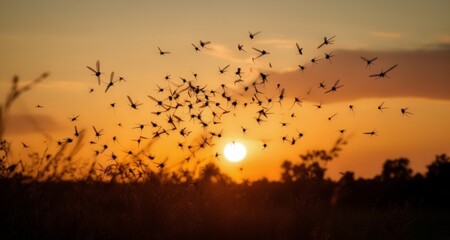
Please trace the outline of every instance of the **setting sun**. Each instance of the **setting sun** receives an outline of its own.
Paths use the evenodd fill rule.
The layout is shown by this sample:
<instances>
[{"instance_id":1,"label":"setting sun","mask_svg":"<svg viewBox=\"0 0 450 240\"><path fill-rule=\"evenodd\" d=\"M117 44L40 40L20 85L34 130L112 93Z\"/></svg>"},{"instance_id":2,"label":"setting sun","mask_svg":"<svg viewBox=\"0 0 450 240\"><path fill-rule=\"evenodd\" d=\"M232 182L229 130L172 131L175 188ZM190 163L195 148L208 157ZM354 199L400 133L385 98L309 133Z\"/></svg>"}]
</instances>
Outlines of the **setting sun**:
<instances>
[{"instance_id":1,"label":"setting sun","mask_svg":"<svg viewBox=\"0 0 450 240\"><path fill-rule=\"evenodd\" d=\"M227 160L231 162L238 162L242 161L245 157L247 153L247 149L246 148L242 143L238 142L233 142L227 144L224 149L224 154Z\"/></svg>"}]
</instances>

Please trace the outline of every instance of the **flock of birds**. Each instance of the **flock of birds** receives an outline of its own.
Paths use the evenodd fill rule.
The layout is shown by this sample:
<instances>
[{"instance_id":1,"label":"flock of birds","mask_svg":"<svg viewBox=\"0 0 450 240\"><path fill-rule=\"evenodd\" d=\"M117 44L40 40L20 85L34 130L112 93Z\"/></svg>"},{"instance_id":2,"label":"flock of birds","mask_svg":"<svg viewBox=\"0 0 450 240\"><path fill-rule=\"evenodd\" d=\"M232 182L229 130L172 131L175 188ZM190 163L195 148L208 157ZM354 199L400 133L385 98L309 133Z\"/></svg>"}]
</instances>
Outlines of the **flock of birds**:
<instances>
[{"instance_id":1,"label":"flock of birds","mask_svg":"<svg viewBox=\"0 0 450 240\"><path fill-rule=\"evenodd\" d=\"M217 88L209 87L198 80L198 73L193 73L192 79L180 77L173 79L171 75L165 75L163 79L165 86L156 85L156 93L147 96L152 108L152 121L136 125L131 128L140 131L140 135L133 139L136 148L132 150L122 150L126 155L135 156L145 156L161 170L165 168L167 159L158 162L155 156L140 148L142 142L175 135L177 140L176 146L187 154L181 162L187 162L196 157L197 153L208 148L213 149L211 157L221 159L220 150L214 150L213 145L226 134L227 130L223 126L222 121L226 115L235 115L237 109L254 110L253 120L256 125L262 126L271 120L271 115L276 114L274 106L282 108L287 105L284 109L290 111L290 120L295 121L295 108L302 108L303 98L296 96L287 97L285 88L274 80L270 79L270 74L262 72L254 73L258 76L253 79L242 79L245 74L240 66L233 73L237 79L231 83L221 83ZM92 125L92 132L90 144L98 147L94 151L96 157L101 155L108 156L109 160L118 160L119 156L114 151L110 143L114 144L118 143L118 137L113 135L106 141L103 130ZM117 85L126 82L125 78L116 76L112 71L108 79L102 71L100 61L96 61L95 67L87 66L88 70L94 74L98 86L103 87L105 94ZM294 134L290 136L280 136L279 140L286 144L294 145L305 136L303 132L293 130ZM328 87L322 81L317 87L324 90L324 94L335 93L345 86L338 79L333 85ZM215 51L210 47L212 42L199 40L198 44L191 43L195 53L199 54L204 51ZM133 111L139 111L144 103L135 100L133 96L127 95L125 100ZM271 54L268 50L251 47L255 54L252 60L254 62L262 58L267 58ZM388 74L399 65L395 64L387 69L368 76L375 79L389 78ZM70 143L81 134L75 124L73 136L57 141L59 145ZM334 43L336 36L322 38L324 40L318 44L317 49L325 48ZM325 59L331 62L335 55L331 52L325 52L323 59L315 57L311 59L308 64L317 64L319 60ZM366 64L365 68L370 68L379 57L368 58L360 57ZM218 75L229 74L230 64L218 68ZM259 36L260 31L247 33L250 42ZM157 47L159 55L164 56L171 55L171 52ZM243 127L249 122L240 122L242 134L246 135L249 127ZM236 51L249 53L243 44L237 44ZM200 132L190 143L186 140L195 130ZM296 54L303 55L303 48L296 42ZM388 108L383 101L376 109L382 112ZM405 116L413 114L406 108L401 108L400 113ZM372 130L361 133L366 135L377 136L377 131ZM307 64L297 66L300 72L307 70ZM264 151L268 146L267 141L261 141L261 147ZM77 122L79 115L74 115L68 118L73 122ZM280 128L286 128L291 122L280 122ZM276 94L271 91L269 96L267 85L271 84ZM151 135L143 134L143 130L151 128ZM322 102L313 106L319 110L323 107ZM354 105L348 105L349 110L354 112ZM89 93L96 92L96 88L90 88ZM110 107L115 108L117 103L111 103ZM343 134L346 130L340 128L339 132ZM328 118L331 122L336 113ZM122 123L118 123L118 127L124 127ZM307 94L311 93L311 87ZM35 107L43 107L39 105Z\"/></svg>"}]
</instances>

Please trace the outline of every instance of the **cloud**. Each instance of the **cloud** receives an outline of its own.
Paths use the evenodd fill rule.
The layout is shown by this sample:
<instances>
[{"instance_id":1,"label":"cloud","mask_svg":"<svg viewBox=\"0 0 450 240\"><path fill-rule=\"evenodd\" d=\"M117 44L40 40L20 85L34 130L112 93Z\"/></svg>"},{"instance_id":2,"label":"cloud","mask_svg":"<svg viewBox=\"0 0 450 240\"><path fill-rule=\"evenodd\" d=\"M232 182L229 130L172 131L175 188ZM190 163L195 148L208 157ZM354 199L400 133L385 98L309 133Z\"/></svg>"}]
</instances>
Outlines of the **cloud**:
<instances>
[{"instance_id":1,"label":"cloud","mask_svg":"<svg viewBox=\"0 0 450 240\"><path fill-rule=\"evenodd\" d=\"M40 114L19 114L15 115L11 115L8 119L6 129L6 134L16 135L32 133L41 133L46 134L53 131L58 131L64 128L63 126L51 116Z\"/></svg>"},{"instance_id":2,"label":"cloud","mask_svg":"<svg viewBox=\"0 0 450 240\"><path fill-rule=\"evenodd\" d=\"M46 81L41 84L40 87L41 88L56 90L71 90L69 91L78 90L85 90L87 89L89 85L87 83L74 81L59 80L57 81Z\"/></svg>"},{"instance_id":3,"label":"cloud","mask_svg":"<svg viewBox=\"0 0 450 240\"><path fill-rule=\"evenodd\" d=\"M334 51L335 56L332 64L325 60L321 60L316 66L309 63L303 73L298 70L283 72L271 72L271 79L282 84L294 95L305 97L308 90L312 88L312 92L308 99L316 101L324 100L329 101L345 101L354 99L367 98L410 97L450 100L450 83L449 79L450 73L450 48L433 48L435 49L408 51L380 52L376 51L340 50ZM320 82L324 82L329 88L338 78L344 86L337 93L325 95L323 89L318 88ZM388 74L389 78L374 79L369 77L370 74L375 74L387 69L397 63L398 67ZM379 57L370 68L365 68L365 62L359 58L362 57Z\"/></svg>"},{"instance_id":4,"label":"cloud","mask_svg":"<svg viewBox=\"0 0 450 240\"><path fill-rule=\"evenodd\" d=\"M214 43L216 44L211 44L210 50L209 51L205 51L204 50L205 54L222 59L224 59L230 62L235 63L241 63L239 64L246 63L251 63L251 58L245 59L241 58L237 58L235 52L238 50L234 51L223 45Z\"/></svg>"},{"instance_id":5,"label":"cloud","mask_svg":"<svg viewBox=\"0 0 450 240\"><path fill-rule=\"evenodd\" d=\"M371 36L380 37L378 38L393 39L399 39L403 37L403 34L399 32L386 32L378 31L374 31L369 33Z\"/></svg>"},{"instance_id":6,"label":"cloud","mask_svg":"<svg viewBox=\"0 0 450 240\"><path fill-rule=\"evenodd\" d=\"M295 48L295 45L296 41L292 39L285 39L279 38L277 39L267 39L257 40L256 43L262 45L268 45L273 46L279 48Z\"/></svg>"},{"instance_id":7,"label":"cloud","mask_svg":"<svg viewBox=\"0 0 450 240\"><path fill-rule=\"evenodd\" d=\"M443 35L438 35L437 37L438 43L443 44L450 44L450 35L446 34L441 34Z\"/></svg>"}]
</instances>

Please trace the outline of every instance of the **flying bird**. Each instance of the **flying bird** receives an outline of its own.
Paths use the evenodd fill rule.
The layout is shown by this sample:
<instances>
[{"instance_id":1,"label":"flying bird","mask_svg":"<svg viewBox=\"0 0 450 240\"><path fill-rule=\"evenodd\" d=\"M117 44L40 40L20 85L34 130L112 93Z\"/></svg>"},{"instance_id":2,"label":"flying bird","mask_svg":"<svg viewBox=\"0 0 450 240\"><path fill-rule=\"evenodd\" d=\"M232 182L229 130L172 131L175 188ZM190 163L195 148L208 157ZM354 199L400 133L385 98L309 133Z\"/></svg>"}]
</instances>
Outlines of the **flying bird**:
<instances>
[{"instance_id":1,"label":"flying bird","mask_svg":"<svg viewBox=\"0 0 450 240\"><path fill-rule=\"evenodd\" d=\"M170 54L172 52L166 51L160 50L162 49L158 46L159 53L162 57L163 56L167 54Z\"/></svg>"},{"instance_id":2,"label":"flying bird","mask_svg":"<svg viewBox=\"0 0 450 240\"><path fill-rule=\"evenodd\" d=\"M114 81L114 72L111 72L110 79L110 81L107 85L106 89L105 90L105 94L109 89L109 88L113 86L116 81Z\"/></svg>"},{"instance_id":3,"label":"flying bird","mask_svg":"<svg viewBox=\"0 0 450 240\"><path fill-rule=\"evenodd\" d=\"M254 47L251 49L253 49L258 52L260 53L257 57L253 58L254 60L259 58L265 55L270 54L270 52L268 52L265 50L260 50Z\"/></svg>"},{"instance_id":4,"label":"flying bird","mask_svg":"<svg viewBox=\"0 0 450 240\"><path fill-rule=\"evenodd\" d=\"M374 136L375 135L376 136L377 135L377 131L373 130L374 131L365 132L362 134L371 135L369 136Z\"/></svg>"},{"instance_id":5,"label":"flying bird","mask_svg":"<svg viewBox=\"0 0 450 240\"><path fill-rule=\"evenodd\" d=\"M199 43L202 48L207 48L205 47L212 42L209 41L204 41L200 40Z\"/></svg>"},{"instance_id":6,"label":"flying bird","mask_svg":"<svg viewBox=\"0 0 450 240\"><path fill-rule=\"evenodd\" d=\"M322 43L316 48L318 49L325 45L333 44L334 40L333 39L337 36L334 36L330 38L327 38L325 35L323 43Z\"/></svg>"},{"instance_id":7,"label":"flying bird","mask_svg":"<svg viewBox=\"0 0 450 240\"><path fill-rule=\"evenodd\" d=\"M100 73L100 62L98 59L96 63L96 67L95 71L92 67L88 66L86 66L88 69L92 71L97 78L98 80L98 85L102 84L101 83L101 81L100 77L102 73L101 71Z\"/></svg>"},{"instance_id":8,"label":"flying bird","mask_svg":"<svg viewBox=\"0 0 450 240\"><path fill-rule=\"evenodd\" d=\"M408 118L408 116L414 114L410 112L409 113L408 108L401 108L401 113L403 116L407 116Z\"/></svg>"},{"instance_id":9,"label":"flying bird","mask_svg":"<svg viewBox=\"0 0 450 240\"><path fill-rule=\"evenodd\" d=\"M78 116L74 116L67 118L69 119L73 122L78 120L78 119L80 115L76 115Z\"/></svg>"},{"instance_id":10,"label":"flying bird","mask_svg":"<svg viewBox=\"0 0 450 240\"><path fill-rule=\"evenodd\" d=\"M193 43L190 44L194 47L195 52L200 52L200 48L198 47Z\"/></svg>"},{"instance_id":11,"label":"flying bird","mask_svg":"<svg viewBox=\"0 0 450 240\"><path fill-rule=\"evenodd\" d=\"M226 65L225 67L221 68L219 66L219 70L220 74L224 74L230 65L231 64Z\"/></svg>"},{"instance_id":12,"label":"flying bird","mask_svg":"<svg viewBox=\"0 0 450 240\"><path fill-rule=\"evenodd\" d=\"M389 78L387 75L388 71L389 72L398 66L398 64L396 64L394 65L387 70L385 71L381 71L380 73L376 74L369 75L369 77L376 77L376 79L382 78L386 77Z\"/></svg>"},{"instance_id":13,"label":"flying bird","mask_svg":"<svg viewBox=\"0 0 450 240\"><path fill-rule=\"evenodd\" d=\"M373 62L379 58L377 57L375 57L371 59L367 59L367 58L361 56L360 58L364 61L366 62L366 67L364 68L368 68L369 67L370 69L370 65L373 65Z\"/></svg>"},{"instance_id":14,"label":"flying bird","mask_svg":"<svg viewBox=\"0 0 450 240\"><path fill-rule=\"evenodd\" d=\"M258 31L254 33L252 33L249 31L248 30L249 36L250 39L254 39L256 35L260 34L261 32L262 31Z\"/></svg>"},{"instance_id":15,"label":"flying bird","mask_svg":"<svg viewBox=\"0 0 450 240\"><path fill-rule=\"evenodd\" d=\"M239 44L237 46L239 51L247 52L246 51L243 47L245 45Z\"/></svg>"},{"instance_id":16,"label":"flying bird","mask_svg":"<svg viewBox=\"0 0 450 240\"><path fill-rule=\"evenodd\" d=\"M331 92L336 92L337 90L338 89L344 86L345 85L339 85L340 80L338 79L333 86L329 90L325 92L325 94Z\"/></svg>"},{"instance_id":17,"label":"flying bird","mask_svg":"<svg viewBox=\"0 0 450 240\"><path fill-rule=\"evenodd\" d=\"M383 110L388 108L389 107L384 107L385 102L384 101L376 108L379 110L382 112L383 112Z\"/></svg>"},{"instance_id":18,"label":"flying bird","mask_svg":"<svg viewBox=\"0 0 450 240\"><path fill-rule=\"evenodd\" d=\"M303 52L303 48L300 47L298 43L296 43L296 47L298 52L298 55L302 55L303 54L302 50Z\"/></svg>"},{"instance_id":19,"label":"flying bird","mask_svg":"<svg viewBox=\"0 0 450 240\"><path fill-rule=\"evenodd\" d=\"M331 54L334 52L332 51L329 53L325 53L325 59L326 59L330 61L330 63L332 63L331 58L335 56Z\"/></svg>"},{"instance_id":20,"label":"flying bird","mask_svg":"<svg viewBox=\"0 0 450 240\"><path fill-rule=\"evenodd\" d=\"M142 103L134 102L133 101L130 96L127 95L127 98L130 103L130 107L136 110L137 110L137 107L141 105L142 105Z\"/></svg>"}]
</instances>

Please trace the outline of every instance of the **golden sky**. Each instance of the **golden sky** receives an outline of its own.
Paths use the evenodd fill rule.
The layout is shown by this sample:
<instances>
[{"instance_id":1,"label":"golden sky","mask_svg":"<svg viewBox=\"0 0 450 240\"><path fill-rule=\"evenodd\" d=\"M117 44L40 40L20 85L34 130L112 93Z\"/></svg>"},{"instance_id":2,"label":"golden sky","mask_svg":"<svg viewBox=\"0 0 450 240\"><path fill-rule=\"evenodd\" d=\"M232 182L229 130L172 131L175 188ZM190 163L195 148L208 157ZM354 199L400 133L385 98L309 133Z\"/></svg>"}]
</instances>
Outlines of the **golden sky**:
<instances>
[{"instance_id":1,"label":"golden sky","mask_svg":"<svg viewBox=\"0 0 450 240\"><path fill-rule=\"evenodd\" d=\"M239 110L222 119L223 124L210 131L224 130L224 139L216 144L204 158L221 150L228 141L239 140L248 146L248 157L241 163L228 163L224 159L217 163L228 173L237 178L241 177L239 167L244 167L245 178L256 179L265 176L275 180L279 177L280 165L284 159L299 160L298 155L309 149L329 148L339 135L338 130L345 128L350 139L341 156L329 165L328 176L336 178L340 171L353 170L357 176L370 177L380 172L382 163L388 158L409 157L415 170L423 172L436 155L450 150L450 69L450 18L448 11L450 4L446 1L433 1L433 5L423 1L381 1L371 2L351 1L216 1L94 1L2 1L0 7L0 98L4 98L13 75L18 74L24 81L31 80L43 72L50 71L51 77L17 102L9 122L8 137L18 144L23 140L38 148L43 138L30 119L56 140L73 135L73 123L67 118L79 114L78 129L86 128L91 139L93 125L105 129L105 140L116 134L123 139L123 146L117 147L116 153L135 147L131 140L140 135L139 130L132 129L137 124L152 121L165 122L165 117L156 117L150 113L154 104L147 98L148 94L156 96L156 84L165 87L164 76L170 74L173 80L179 77L193 79L192 72L198 73L198 83L216 89L223 82L232 87L236 68L241 67L244 73L243 79L251 83L260 71L270 74L269 81L273 85L279 82L286 88L285 106L281 108L275 103L271 111L277 113L261 128L253 120L256 110ZM113 87L105 95L104 86L98 87L95 78L86 66L93 66L100 60L105 82L112 71L128 80ZM175 147L179 139L172 136L156 143L155 148L161 158L179 159L187 155L186 151L166 151ZM331 86L339 78L344 86L338 92L326 95L317 87L321 81ZM306 136L294 146L282 144L280 138L285 135L293 136L296 130L304 132ZM399 66L389 73L390 78L375 80L369 76L395 64ZM293 108L298 118L291 119L289 109L295 96L303 98L305 102L301 108ZM198 40L211 41L210 49L196 53L190 43L198 44ZM127 95L144 104L140 111L131 111L127 105ZM334 55L331 63L324 59L314 66L309 62L312 57L321 58L332 50ZM256 53L251 46L272 52L253 63L251 59ZM324 37L336 35L334 44L317 50ZM368 70L360 56L379 57ZM265 96L276 98L278 93L273 86L264 90ZM402 116L399 109L407 106L414 114L409 117ZM375 108L384 100L389 108L383 114ZM361 133L375 129L379 132L379 136L369 137ZM229 71L221 76L217 68L230 64ZM296 55L295 42L303 46L303 56ZM262 31L252 41L248 37L248 31ZM90 156L96 147L87 145L83 154ZM158 46L172 53L165 56L158 55ZM309 63L304 73L299 71L297 65ZM237 51L237 44L243 44L248 53ZM107 107L112 101L118 104L116 111ZM289 128L281 128L279 122L290 122ZM313 106L321 101L324 107L318 111ZM246 136L241 133L241 125L249 128ZM261 152L261 142L267 142L269 147ZM326 119L334 113L339 113L332 122ZM350 104L356 106L354 114L347 109ZM115 127L118 122L124 122L124 129ZM193 134L186 142L194 141L198 135ZM95 93L88 94L89 88L95 88ZM36 104L44 105L42 109L35 109ZM149 128L142 133L152 135ZM238 87L233 90L236 94L240 91Z\"/></svg>"}]
</instances>

